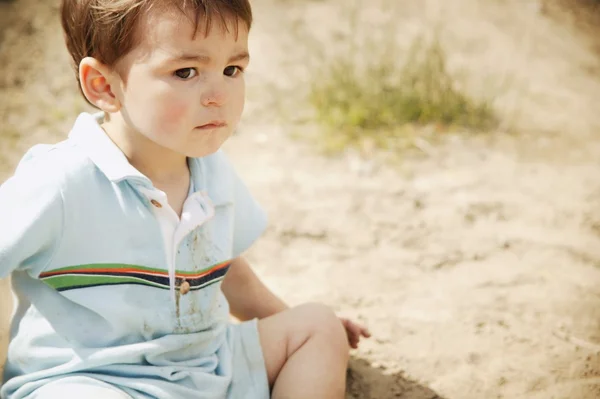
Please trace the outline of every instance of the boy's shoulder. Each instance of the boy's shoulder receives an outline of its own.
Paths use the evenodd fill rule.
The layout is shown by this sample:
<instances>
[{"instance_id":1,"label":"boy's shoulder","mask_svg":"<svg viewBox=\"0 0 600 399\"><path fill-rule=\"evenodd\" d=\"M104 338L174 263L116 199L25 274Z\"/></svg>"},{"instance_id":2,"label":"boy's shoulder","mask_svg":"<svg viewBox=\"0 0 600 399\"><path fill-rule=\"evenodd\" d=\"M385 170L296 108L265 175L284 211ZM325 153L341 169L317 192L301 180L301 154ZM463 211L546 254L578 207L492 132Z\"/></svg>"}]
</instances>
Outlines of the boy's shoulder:
<instances>
[{"instance_id":1,"label":"boy's shoulder","mask_svg":"<svg viewBox=\"0 0 600 399\"><path fill-rule=\"evenodd\" d=\"M95 166L86 152L82 151L80 143L70 137L53 144L37 144L28 149L24 154L17 165L13 174L4 184L9 182L23 186L30 185L32 190L38 188L53 189L63 191L69 186L78 186L83 189L90 181L89 177L95 173Z\"/></svg>"},{"instance_id":2,"label":"boy's shoulder","mask_svg":"<svg viewBox=\"0 0 600 399\"><path fill-rule=\"evenodd\" d=\"M93 166L87 157L72 144L68 139L55 144L38 144L28 149L19 162L12 178L25 181L30 180L42 180L60 185L80 175L84 172L88 172Z\"/></svg>"},{"instance_id":3,"label":"boy's shoulder","mask_svg":"<svg viewBox=\"0 0 600 399\"><path fill-rule=\"evenodd\" d=\"M35 217L48 222L59 220L64 212L67 197L74 199L69 203L79 203L89 186L82 172L89 169L88 163L83 156L74 149L69 142L66 141L51 145L36 145L28 150L22 158L13 175L0 184L0 204L7 213L0 214L1 220L14 220L13 224L16 229L28 221L24 214L36 215Z\"/></svg>"}]
</instances>

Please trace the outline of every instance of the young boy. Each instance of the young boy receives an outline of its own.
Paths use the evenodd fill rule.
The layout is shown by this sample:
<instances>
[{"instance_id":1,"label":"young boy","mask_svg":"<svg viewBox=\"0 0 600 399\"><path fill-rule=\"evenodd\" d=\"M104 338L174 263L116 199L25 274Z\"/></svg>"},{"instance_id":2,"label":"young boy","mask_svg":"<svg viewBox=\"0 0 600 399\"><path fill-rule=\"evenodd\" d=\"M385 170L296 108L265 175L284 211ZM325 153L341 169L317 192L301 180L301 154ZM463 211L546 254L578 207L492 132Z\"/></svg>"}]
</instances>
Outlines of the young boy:
<instances>
[{"instance_id":1,"label":"young boy","mask_svg":"<svg viewBox=\"0 0 600 399\"><path fill-rule=\"evenodd\" d=\"M23 159L13 177L0 187L0 278L12 273L13 288L19 300L13 322L4 383L0 396L7 399L124 398L343 398L349 346L356 347L361 336L369 335L361 325L339 319L323 305L311 304L290 309L263 285L241 255L265 230L265 216L219 149L238 123L244 104L244 70L249 63L248 36L252 18L248 0L62 0L62 21L68 48L77 67L80 88L88 102L103 111L100 115L80 114L66 141L52 146L35 146ZM242 321L232 325L230 314Z\"/></svg>"}]
</instances>

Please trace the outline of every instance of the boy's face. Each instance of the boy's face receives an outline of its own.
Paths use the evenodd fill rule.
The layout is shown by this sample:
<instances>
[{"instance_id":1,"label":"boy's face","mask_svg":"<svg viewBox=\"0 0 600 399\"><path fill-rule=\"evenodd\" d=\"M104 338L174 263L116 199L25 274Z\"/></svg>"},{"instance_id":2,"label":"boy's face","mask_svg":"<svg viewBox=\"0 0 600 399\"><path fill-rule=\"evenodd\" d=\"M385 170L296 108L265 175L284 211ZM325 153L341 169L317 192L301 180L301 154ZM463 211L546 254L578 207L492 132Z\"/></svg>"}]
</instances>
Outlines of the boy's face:
<instances>
[{"instance_id":1,"label":"boy's face","mask_svg":"<svg viewBox=\"0 0 600 399\"><path fill-rule=\"evenodd\" d=\"M190 157L201 157L215 152L231 134L239 121L244 107L245 87L243 71L248 66L248 29L242 21L235 27L235 21L229 21L226 31L218 18L214 19L211 29L205 37L202 25L194 37L194 25L178 11L168 12L155 11L140 21L141 43L117 63L116 67L121 77L119 87L112 90L122 105L120 112L128 128L136 131L160 146Z\"/></svg>"}]
</instances>

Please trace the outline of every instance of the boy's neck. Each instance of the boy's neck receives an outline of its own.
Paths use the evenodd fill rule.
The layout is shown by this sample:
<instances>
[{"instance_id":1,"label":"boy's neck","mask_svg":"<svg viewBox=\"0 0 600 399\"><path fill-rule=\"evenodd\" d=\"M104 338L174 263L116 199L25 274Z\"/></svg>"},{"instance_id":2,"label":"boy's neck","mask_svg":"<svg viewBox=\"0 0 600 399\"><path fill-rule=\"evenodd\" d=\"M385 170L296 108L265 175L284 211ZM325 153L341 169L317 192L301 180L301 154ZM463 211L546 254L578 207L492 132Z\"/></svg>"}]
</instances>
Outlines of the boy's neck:
<instances>
[{"instance_id":1,"label":"boy's neck","mask_svg":"<svg viewBox=\"0 0 600 399\"><path fill-rule=\"evenodd\" d=\"M121 121L113 116L110 120L102 123L102 127L110 138L121 150L127 158L132 166L152 181L155 186L169 185L176 181L189 180L190 173L186 156L163 147L150 140L144 136L130 129Z\"/></svg>"}]
</instances>

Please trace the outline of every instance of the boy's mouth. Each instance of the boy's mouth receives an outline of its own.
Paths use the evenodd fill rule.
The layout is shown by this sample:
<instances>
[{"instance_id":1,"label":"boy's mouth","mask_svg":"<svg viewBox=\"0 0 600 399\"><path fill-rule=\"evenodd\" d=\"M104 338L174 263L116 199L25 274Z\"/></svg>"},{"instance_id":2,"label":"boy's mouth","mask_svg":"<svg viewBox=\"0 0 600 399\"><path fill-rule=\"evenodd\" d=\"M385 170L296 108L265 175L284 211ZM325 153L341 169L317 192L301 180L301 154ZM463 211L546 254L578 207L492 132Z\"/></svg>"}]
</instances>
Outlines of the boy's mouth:
<instances>
[{"instance_id":1,"label":"boy's mouth","mask_svg":"<svg viewBox=\"0 0 600 399\"><path fill-rule=\"evenodd\" d=\"M202 130L209 130L213 129L220 128L227 126L227 123L223 121L212 121L210 122L200 126L198 126L195 128Z\"/></svg>"}]
</instances>

